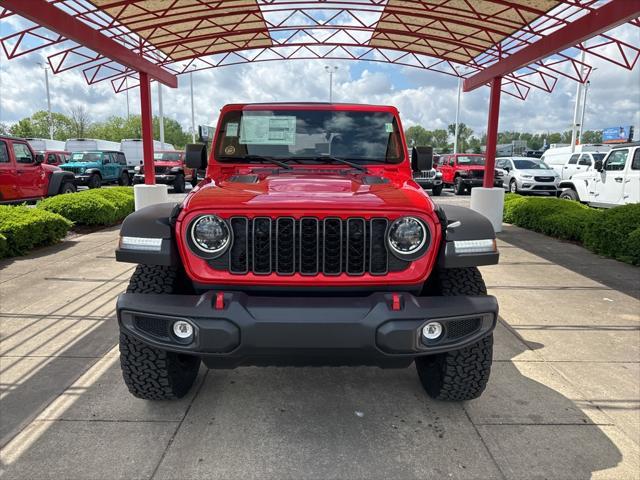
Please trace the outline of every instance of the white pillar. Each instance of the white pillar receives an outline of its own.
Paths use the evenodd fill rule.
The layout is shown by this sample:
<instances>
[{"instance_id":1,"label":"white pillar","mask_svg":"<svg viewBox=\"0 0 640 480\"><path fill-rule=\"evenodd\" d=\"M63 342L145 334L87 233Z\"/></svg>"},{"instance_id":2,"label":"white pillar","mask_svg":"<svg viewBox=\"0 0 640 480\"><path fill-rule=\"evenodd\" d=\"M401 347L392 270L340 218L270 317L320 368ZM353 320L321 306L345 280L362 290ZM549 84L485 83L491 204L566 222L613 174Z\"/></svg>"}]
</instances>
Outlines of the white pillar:
<instances>
[{"instance_id":1,"label":"white pillar","mask_svg":"<svg viewBox=\"0 0 640 480\"><path fill-rule=\"evenodd\" d=\"M169 202L168 193L168 186L164 184L146 185L148 184L139 184L134 186L134 191L135 209L136 211L147 206L156 204Z\"/></svg>"},{"instance_id":2,"label":"white pillar","mask_svg":"<svg viewBox=\"0 0 640 480\"><path fill-rule=\"evenodd\" d=\"M502 231L502 223L504 204L504 196L505 192L502 187L487 188L483 187L476 187L471 190L471 209L487 217L491 222L496 233Z\"/></svg>"},{"instance_id":3,"label":"white pillar","mask_svg":"<svg viewBox=\"0 0 640 480\"><path fill-rule=\"evenodd\" d=\"M193 71L191 71L190 74L190 85L191 107L191 116L192 138L192 143L195 143L196 138L195 123L194 99L193 82Z\"/></svg>"}]
</instances>

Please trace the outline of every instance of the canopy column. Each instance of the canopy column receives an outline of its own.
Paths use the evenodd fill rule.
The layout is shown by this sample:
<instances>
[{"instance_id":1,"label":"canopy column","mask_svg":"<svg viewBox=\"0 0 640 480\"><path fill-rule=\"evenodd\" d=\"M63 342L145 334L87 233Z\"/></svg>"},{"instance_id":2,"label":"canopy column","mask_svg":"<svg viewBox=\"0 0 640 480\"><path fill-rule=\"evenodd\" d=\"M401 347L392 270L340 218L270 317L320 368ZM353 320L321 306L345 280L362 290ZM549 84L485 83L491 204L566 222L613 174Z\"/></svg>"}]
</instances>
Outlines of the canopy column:
<instances>
[{"instance_id":1,"label":"canopy column","mask_svg":"<svg viewBox=\"0 0 640 480\"><path fill-rule=\"evenodd\" d=\"M501 89L502 83L502 76L497 76L491 79L491 86L487 130L487 136L485 158L485 169L484 174L483 187L477 187L472 189L471 196L471 208L488 218L491 222L496 232L500 232L502 228L502 222L504 202L504 191L503 187L494 187L495 177L495 161L498 131Z\"/></svg>"}]
</instances>

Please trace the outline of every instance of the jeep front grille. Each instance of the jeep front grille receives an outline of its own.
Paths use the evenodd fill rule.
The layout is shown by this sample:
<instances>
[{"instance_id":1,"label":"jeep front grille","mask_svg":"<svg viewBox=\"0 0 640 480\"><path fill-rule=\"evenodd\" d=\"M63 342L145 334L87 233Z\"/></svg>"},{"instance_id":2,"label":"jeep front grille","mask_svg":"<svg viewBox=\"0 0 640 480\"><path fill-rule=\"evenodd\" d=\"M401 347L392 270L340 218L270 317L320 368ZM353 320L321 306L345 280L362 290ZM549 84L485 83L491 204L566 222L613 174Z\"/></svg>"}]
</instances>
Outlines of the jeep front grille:
<instances>
[{"instance_id":1,"label":"jeep front grille","mask_svg":"<svg viewBox=\"0 0 640 480\"><path fill-rule=\"evenodd\" d=\"M229 221L234 240L228 252L218 259L209 260L209 264L214 268L228 271L233 274L261 274L292 275L296 273L312 276L321 274L331 276L346 274L355 276L364 274L383 275L390 271L398 271L407 268L409 262L399 260L389 253L386 246L386 231L389 221L385 218L374 218L367 220L357 217L343 219L331 217L323 219L308 217L297 219L290 217L281 217L274 219L267 217L231 217Z\"/></svg>"},{"instance_id":2,"label":"jeep front grille","mask_svg":"<svg viewBox=\"0 0 640 480\"><path fill-rule=\"evenodd\" d=\"M74 173L74 174L83 173L84 169L84 167L82 167L60 166L61 169Z\"/></svg>"},{"instance_id":3,"label":"jeep front grille","mask_svg":"<svg viewBox=\"0 0 640 480\"><path fill-rule=\"evenodd\" d=\"M172 167L160 166L156 166L155 169L155 174L158 175L166 174L170 172L171 168Z\"/></svg>"}]
</instances>

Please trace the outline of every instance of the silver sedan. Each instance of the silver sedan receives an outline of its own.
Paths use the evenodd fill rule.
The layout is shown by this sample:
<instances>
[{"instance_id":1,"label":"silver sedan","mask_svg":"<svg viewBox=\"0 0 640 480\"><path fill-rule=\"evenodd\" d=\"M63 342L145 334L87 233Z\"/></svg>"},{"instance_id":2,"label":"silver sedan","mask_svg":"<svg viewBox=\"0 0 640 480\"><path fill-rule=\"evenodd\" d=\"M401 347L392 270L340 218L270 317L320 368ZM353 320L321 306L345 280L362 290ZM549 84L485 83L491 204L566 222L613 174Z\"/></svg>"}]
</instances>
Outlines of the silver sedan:
<instances>
[{"instance_id":1,"label":"silver sedan","mask_svg":"<svg viewBox=\"0 0 640 480\"><path fill-rule=\"evenodd\" d=\"M496 159L496 167L504 172L503 176L504 180L504 188L513 193L549 194L553 196L557 194L560 178L554 170L538 159L523 157L505 157Z\"/></svg>"}]
</instances>

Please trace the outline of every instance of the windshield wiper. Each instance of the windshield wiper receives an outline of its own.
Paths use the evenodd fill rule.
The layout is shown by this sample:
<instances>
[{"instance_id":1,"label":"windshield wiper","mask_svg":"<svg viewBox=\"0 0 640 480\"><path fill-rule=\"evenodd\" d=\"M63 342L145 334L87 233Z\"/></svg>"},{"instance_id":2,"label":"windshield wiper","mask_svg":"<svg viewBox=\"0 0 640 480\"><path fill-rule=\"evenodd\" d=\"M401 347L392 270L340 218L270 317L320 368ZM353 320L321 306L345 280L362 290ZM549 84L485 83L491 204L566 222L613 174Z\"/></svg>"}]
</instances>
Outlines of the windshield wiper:
<instances>
[{"instance_id":1,"label":"windshield wiper","mask_svg":"<svg viewBox=\"0 0 640 480\"><path fill-rule=\"evenodd\" d=\"M220 159L227 160L235 160L236 162L244 160L250 161L267 162L274 164L281 167L285 169L292 169L292 167L286 163L275 159L275 158L269 156L253 155L246 155L242 157L221 156Z\"/></svg>"},{"instance_id":2,"label":"windshield wiper","mask_svg":"<svg viewBox=\"0 0 640 480\"><path fill-rule=\"evenodd\" d=\"M352 167L366 173L368 172L367 168L357 163L353 162L337 157L330 155L320 155L312 157L296 157L296 160L300 160L327 161L344 164Z\"/></svg>"}]
</instances>

